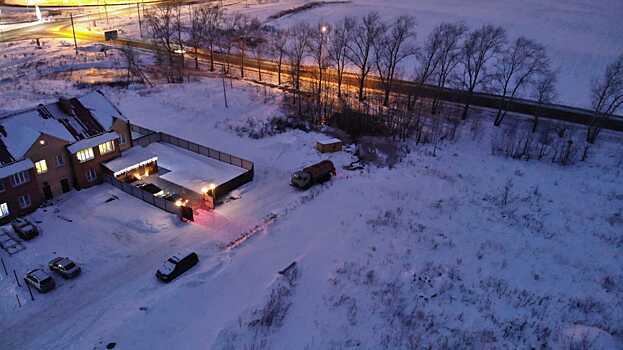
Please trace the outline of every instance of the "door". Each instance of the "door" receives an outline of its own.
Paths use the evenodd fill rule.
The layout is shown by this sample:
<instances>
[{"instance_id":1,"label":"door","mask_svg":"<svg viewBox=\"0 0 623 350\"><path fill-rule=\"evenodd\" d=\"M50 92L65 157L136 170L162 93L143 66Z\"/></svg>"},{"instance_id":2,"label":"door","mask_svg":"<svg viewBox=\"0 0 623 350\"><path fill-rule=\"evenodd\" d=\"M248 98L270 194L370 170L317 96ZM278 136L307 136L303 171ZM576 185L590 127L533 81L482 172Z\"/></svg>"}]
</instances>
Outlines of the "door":
<instances>
[{"instance_id":1,"label":"door","mask_svg":"<svg viewBox=\"0 0 623 350\"><path fill-rule=\"evenodd\" d=\"M70 191L70 187L69 180L67 179L62 179L61 182L62 192L65 193L66 193Z\"/></svg>"},{"instance_id":2,"label":"door","mask_svg":"<svg viewBox=\"0 0 623 350\"><path fill-rule=\"evenodd\" d=\"M49 183L45 182L44 181L43 189L45 200L51 200L53 197L52 191L50 186Z\"/></svg>"},{"instance_id":3,"label":"door","mask_svg":"<svg viewBox=\"0 0 623 350\"><path fill-rule=\"evenodd\" d=\"M194 218L193 211L192 207L182 206L181 209L181 213L182 219L184 219L190 221L194 221Z\"/></svg>"}]
</instances>

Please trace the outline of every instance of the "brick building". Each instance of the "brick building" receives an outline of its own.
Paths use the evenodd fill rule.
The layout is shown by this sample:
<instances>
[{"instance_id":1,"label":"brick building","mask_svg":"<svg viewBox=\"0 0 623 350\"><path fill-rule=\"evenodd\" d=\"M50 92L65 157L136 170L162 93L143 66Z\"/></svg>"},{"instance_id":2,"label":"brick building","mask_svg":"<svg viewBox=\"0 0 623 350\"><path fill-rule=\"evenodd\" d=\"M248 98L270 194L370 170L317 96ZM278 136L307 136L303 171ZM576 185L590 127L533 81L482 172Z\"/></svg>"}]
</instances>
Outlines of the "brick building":
<instances>
[{"instance_id":1,"label":"brick building","mask_svg":"<svg viewBox=\"0 0 623 350\"><path fill-rule=\"evenodd\" d=\"M0 223L5 223L16 217L33 211L43 202L75 189L86 188L101 182L102 163L120 156L121 152L131 147L131 138L129 122L115 106L98 90L79 97L68 99L60 99L56 102L13 113L0 117Z\"/></svg>"}]
</instances>

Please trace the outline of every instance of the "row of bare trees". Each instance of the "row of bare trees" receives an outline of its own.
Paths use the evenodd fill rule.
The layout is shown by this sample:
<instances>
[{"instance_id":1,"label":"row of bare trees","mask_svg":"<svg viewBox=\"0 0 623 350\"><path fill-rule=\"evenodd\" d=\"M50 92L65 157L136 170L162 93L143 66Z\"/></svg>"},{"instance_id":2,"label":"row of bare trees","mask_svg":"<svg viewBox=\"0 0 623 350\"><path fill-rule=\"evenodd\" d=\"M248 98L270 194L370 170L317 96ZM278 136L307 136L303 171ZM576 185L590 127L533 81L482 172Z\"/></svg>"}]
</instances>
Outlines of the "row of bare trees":
<instances>
[{"instance_id":1,"label":"row of bare trees","mask_svg":"<svg viewBox=\"0 0 623 350\"><path fill-rule=\"evenodd\" d=\"M471 104L477 92L495 93L501 97L494 123L497 127L502 123L513 100L518 97L530 98L541 104L555 102L558 71L553 68L544 46L523 36L510 40L504 28L488 24L471 30L462 22L441 23L424 39L421 45L416 45L416 20L410 16L401 16L385 21L375 11L359 18L348 16L334 23L320 23L313 25L303 22L296 23L285 30L264 26L257 20L241 14L225 15L220 7L202 6L188 7L188 22L184 23L181 15L184 7L174 3L167 3L155 7L145 16L154 43L161 47L169 63L174 62L173 54L188 47L196 53L198 49L208 49L210 53L210 70L214 71L215 53L237 54L239 58L240 76L245 78L245 58L254 57L259 77L262 81L262 65L268 57L277 67L277 81L281 86L284 74L288 78L299 104L303 90L301 79L309 61L313 64L315 77L311 92L320 106L323 94L328 97L328 82L335 86L338 100L343 99L345 80L356 88L358 101L366 101L366 90L372 74L383 91L382 106L395 108L396 100L392 95L397 79L413 80L417 84L464 90L467 98L462 114L462 120L468 117ZM604 77L593 82L592 97L595 114L586 141L594 142L604 120L618 111L623 103L623 55L609 66ZM407 108L411 108L418 101L417 88L408 99ZM433 98L430 111L435 115L439 111L440 98ZM532 131L536 131L540 116L537 108ZM230 73L230 58L223 65L223 73ZM195 53L195 69L199 64Z\"/></svg>"}]
</instances>

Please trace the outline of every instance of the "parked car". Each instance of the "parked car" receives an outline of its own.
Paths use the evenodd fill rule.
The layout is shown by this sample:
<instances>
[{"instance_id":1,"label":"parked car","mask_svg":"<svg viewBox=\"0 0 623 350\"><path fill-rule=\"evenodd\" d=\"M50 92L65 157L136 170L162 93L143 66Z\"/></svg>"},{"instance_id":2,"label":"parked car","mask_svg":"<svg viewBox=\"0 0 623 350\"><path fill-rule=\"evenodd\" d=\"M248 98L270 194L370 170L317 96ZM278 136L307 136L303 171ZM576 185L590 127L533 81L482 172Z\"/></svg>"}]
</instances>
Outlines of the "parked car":
<instances>
[{"instance_id":1,"label":"parked car","mask_svg":"<svg viewBox=\"0 0 623 350\"><path fill-rule=\"evenodd\" d=\"M166 200L171 202L175 202L178 199L182 197L179 194L175 193L166 193L166 194L161 197Z\"/></svg>"},{"instance_id":2,"label":"parked car","mask_svg":"<svg viewBox=\"0 0 623 350\"><path fill-rule=\"evenodd\" d=\"M77 276L81 273L81 269L75 262L70 259L66 257L56 257L50 261L48 265L50 270L58 273L64 278L69 279L73 278Z\"/></svg>"},{"instance_id":3,"label":"parked car","mask_svg":"<svg viewBox=\"0 0 623 350\"><path fill-rule=\"evenodd\" d=\"M178 254L171 257L167 259L161 267L157 270L156 275L157 278L164 282L169 282L177 277L197 264L199 260L197 254L193 252L185 255L183 254Z\"/></svg>"},{"instance_id":4,"label":"parked car","mask_svg":"<svg viewBox=\"0 0 623 350\"><path fill-rule=\"evenodd\" d=\"M15 218L11 223L12 227L19 237L25 240L29 240L35 238L39 233L38 228L26 218Z\"/></svg>"},{"instance_id":5,"label":"parked car","mask_svg":"<svg viewBox=\"0 0 623 350\"><path fill-rule=\"evenodd\" d=\"M300 171L295 172L292 176L291 181L291 185L297 187L301 189L309 189L312 185L324 182L330 180L332 176L336 176L336 170L332 162L328 160L324 160L318 163L307 167Z\"/></svg>"},{"instance_id":6,"label":"parked car","mask_svg":"<svg viewBox=\"0 0 623 350\"><path fill-rule=\"evenodd\" d=\"M136 187L137 187L152 194L156 196L160 196L164 194L163 190L161 188L154 184L148 183L141 183L136 185Z\"/></svg>"},{"instance_id":7,"label":"parked car","mask_svg":"<svg viewBox=\"0 0 623 350\"><path fill-rule=\"evenodd\" d=\"M44 269L38 268L32 270L28 272L24 278L25 282L37 290L41 293L45 293L50 291L55 288L56 285L54 280Z\"/></svg>"}]
</instances>

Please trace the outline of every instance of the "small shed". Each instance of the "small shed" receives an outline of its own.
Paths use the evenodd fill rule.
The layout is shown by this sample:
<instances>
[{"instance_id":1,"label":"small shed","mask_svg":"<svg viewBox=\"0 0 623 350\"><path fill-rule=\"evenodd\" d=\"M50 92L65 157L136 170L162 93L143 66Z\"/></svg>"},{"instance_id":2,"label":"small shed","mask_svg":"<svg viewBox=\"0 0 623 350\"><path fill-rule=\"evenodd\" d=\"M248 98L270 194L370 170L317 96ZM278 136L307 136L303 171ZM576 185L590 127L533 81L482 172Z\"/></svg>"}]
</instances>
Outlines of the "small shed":
<instances>
[{"instance_id":1,"label":"small shed","mask_svg":"<svg viewBox=\"0 0 623 350\"><path fill-rule=\"evenodd\" d=\"M319 152L324 153L329 153L338 152L342 150L343 144L341 140L336 138L332 138L334 139L321 140L316 142L316 148Z\"/></svg>"}]
</instances>

